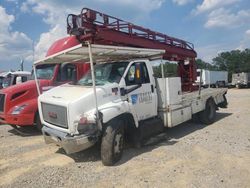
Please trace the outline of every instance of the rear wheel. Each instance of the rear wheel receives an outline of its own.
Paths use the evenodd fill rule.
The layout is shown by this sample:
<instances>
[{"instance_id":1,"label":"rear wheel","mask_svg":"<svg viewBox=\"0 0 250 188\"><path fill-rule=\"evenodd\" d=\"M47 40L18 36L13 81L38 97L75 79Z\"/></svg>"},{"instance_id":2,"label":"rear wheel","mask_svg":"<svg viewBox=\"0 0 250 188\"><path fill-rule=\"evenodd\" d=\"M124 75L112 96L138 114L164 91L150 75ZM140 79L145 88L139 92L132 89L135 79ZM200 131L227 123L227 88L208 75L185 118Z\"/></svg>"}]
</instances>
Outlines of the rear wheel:
<instances>
[{"instance_id":1,"label":"rear wheel","mask_svg":"<svg viewBox=\"0 0 250 188\"><path fill-rule=\"evenodd\" d=\"M37 113L35 119L35 126L38 131L41 131L43 126L42 125L40 118L39 113Z\"/></svg>"},{"instance_id":2,"label":"rear wheel","mask_svg":"<svg viewBox=\"0 0 250 188\"><path fill-rule=\"evenodd\" d=\"M198 117L199 115L199 120L203 123L207 125L211 124L215 121L216 113L216 106L214 100L211 98L207 100L205 110L204 110L200 112L199 111Z\"/></svg>"},{"instance_id":3,"label":"rear wheel","mask_svg":"<svg viewBox=\"0 0 250 188\"><path fill-rule=\"evenodd\" d=\"M101 155L102 163L107 166L111 166L112 165L121 159L123 151L124 143L124 124L122 120L118 119L113 119L115 120L111 120L107 125L102 137L101 150Z\"/></svg>"}]
</instances>

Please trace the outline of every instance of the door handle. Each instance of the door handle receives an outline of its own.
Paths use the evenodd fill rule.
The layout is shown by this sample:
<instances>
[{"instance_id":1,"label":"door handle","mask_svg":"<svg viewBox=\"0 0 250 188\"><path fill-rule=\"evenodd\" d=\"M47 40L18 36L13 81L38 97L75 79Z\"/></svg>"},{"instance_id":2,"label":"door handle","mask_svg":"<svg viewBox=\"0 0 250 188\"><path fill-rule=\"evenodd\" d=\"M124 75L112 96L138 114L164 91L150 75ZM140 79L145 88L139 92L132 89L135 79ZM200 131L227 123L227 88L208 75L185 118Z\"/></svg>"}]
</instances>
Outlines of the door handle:
<instances>
[{"instance_id":1,"label":"door handle","mask_svg":"<svg viewBox=\"0 0 250 188\"><path fill-rule=\"evenodd\" d=\"M154 87L155 86L151 85L151 92L154 93Z\"/></svg>"}]
</instances>

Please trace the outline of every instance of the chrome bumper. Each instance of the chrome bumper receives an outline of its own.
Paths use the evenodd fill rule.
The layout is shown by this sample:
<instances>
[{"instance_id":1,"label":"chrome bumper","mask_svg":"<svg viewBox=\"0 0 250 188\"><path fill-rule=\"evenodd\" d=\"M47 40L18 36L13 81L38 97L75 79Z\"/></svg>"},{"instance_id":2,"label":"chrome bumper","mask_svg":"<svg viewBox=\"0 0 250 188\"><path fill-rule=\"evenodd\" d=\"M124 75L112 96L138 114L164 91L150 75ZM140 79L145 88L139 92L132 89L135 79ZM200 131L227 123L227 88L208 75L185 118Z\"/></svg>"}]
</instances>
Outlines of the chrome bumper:
<instances>
[{"instance_id":1,"label":"chrome bumper","mask_svg":"<svg viewBox=\"0 0 250 188\"><path fill-rule=\"evenodd\" d=\"M44 126L43 125L42 132L44 136L45 142L47 144L49 144L54 143L58 145L63 148L66 152L68 154L69 154L81 151L86 149L92 146L96 143L98 137L86 135L72 136L68 135L68 134L51 128Z\"/></svg>"}]
</instances>

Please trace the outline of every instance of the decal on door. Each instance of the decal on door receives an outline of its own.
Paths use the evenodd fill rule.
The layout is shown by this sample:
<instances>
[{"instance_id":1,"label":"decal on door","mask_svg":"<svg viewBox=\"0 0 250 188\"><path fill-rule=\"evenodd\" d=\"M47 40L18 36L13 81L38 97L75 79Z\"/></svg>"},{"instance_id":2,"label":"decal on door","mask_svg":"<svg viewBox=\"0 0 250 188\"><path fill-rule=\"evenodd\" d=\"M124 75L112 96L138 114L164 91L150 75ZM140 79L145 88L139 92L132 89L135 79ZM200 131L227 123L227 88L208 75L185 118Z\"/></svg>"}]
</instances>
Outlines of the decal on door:
<instances>
[{"instance_id":1,"label":"decal on door","mask_svg":"<svg viewBox=\"0 0 250 188\"><path fill-rule=\"evenodd\" d=\"M131 100L133 105L137 103L138 98L138 94L134 94L132 95L131 96Z\"/></svg>"},{"instance_id":2,"label":"decal on door","mask_svg":"<svg viewBox=\"0 0 250 188\"><path fill-rule=\"evenodd\" d=\"M152 102L152 93L150 92L146 92L144 93L140 93L139 96L139 103L148 103Z\"/></svg>"},{"instance_id":3,"label":"decal on door","mask_svg":"<svg viewBox=\"0 0 250 188\"><path fill-rule=\"evenodd\" d=\"M150 92L144 92L146 93L135 94L131 95L131 100L133 105L137 103L137 100L139 104L144 103L151 103L152 101L152 93Z\"/></svg>"}]
</instances>

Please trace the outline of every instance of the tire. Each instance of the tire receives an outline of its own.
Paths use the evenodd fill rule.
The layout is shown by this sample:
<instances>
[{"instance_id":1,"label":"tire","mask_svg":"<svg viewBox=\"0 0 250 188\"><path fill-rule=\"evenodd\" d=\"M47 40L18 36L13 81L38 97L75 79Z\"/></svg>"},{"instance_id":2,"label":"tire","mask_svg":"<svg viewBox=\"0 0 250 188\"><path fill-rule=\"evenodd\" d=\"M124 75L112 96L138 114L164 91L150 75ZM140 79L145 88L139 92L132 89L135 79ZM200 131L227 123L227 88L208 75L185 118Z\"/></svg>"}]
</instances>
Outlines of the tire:
<instances>
[{"instance_id":1,"label":"tire","mask_svg":"<svg viewBox=\"0 0 250 188\"><path fill-rule=\"evenodd\" d=\"M120 160L122 156L124 145L124 124L122 120L118 119L113 119L115 120L111 120L107 125L102 137L101 148L101 155L102 163L106 166L110 166L114 164Z\"/></svg>"},{"instance_id":2,"label":"tire","mask_svg":"<svg viewBox=\"0 0 250 188\"><path fill-rule=\"evenodd\" d=\"M226 89L227 85L225 81L223 81L222 86L224 89L225 87Z\"/></svg>"},{"instance_id":3,"label":"tire","mask_svg":"<svg viewBox=\"0 0 250 188\"><path fill-rule=\"evenodd\" d=\"M200 112L199 111L198 117L199 115L199 120L203 123L207 125L211 124L215 121L216 115L216 106L214 100L211 98L207 100L205 110L204 110Z\"/></svg>"},{"instance_id":4,"label":"tire","mask_svg":"<svg viewBox=\"0 0 250 188\"><path fill-rule=\"evenodd\" d=\"M215 88L219 88L220 87L220 83L218 82L216 82L215 87Z\"/></svg>"},{"instance_id":5,"label":"tire","mask_svg":"<svg viewBox=\"0 0 250 188\"><path fill-rule=\"evenodd\" d=\"M43 126L40 119L39 113L37 113L35 119L35 126L38 131L41 132Z\"/></svg>"}]
</instances>

